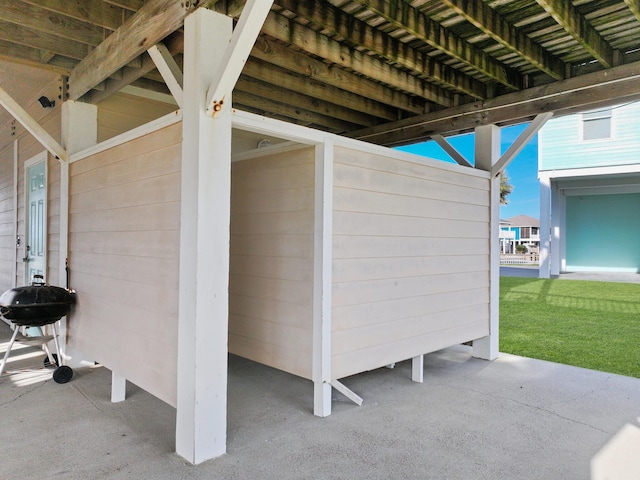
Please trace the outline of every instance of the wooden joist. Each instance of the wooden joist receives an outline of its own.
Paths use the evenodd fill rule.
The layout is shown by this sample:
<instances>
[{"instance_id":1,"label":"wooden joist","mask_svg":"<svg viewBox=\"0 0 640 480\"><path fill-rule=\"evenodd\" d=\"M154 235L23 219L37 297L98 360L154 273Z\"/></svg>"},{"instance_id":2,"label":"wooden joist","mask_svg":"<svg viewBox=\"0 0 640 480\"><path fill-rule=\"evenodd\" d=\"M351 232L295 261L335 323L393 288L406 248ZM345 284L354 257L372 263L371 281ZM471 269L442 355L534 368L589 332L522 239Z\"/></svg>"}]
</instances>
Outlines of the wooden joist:
<instances>
[{"instance_id":1,"label":"wooden joist","mask_svg":"<svg viewBox=\"0 0 640 480\"><path fill-rule=\"evenodd\" d=\"M196 8L189 2L182 2L175 0L150 0L117 30L93 50L71 71L69 79L69 95L72 100L78 99L92 88L148 49L182 26L185 17Z\"/></svg>"}]
</instances>

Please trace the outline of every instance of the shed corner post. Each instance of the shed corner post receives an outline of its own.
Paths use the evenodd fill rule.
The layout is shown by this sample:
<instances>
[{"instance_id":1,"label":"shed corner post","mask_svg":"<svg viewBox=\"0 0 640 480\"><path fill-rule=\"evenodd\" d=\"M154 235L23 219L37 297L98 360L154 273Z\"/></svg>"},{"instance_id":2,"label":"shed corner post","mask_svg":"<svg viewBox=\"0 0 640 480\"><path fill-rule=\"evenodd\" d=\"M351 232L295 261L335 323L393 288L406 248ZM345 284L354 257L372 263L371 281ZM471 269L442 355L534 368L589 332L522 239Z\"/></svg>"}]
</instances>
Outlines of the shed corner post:
<instances>
[{"instance_id":1,"label":"shed corner post","mask_svg":"<svg viewBox=\"0 0 640 480\"><path fill-rule=\"evenodd\" d=\"M195 465L226 453L227 417L228 315L228 296L230 217L231 146L232 125L231 120L231 100L229 92L221 109L214 117L207 116L205 110L206 96L232 34L232 19L204 8L199 8L185 19L183 133L182 158L180 248L176 405L176 453Z\"/></svg>"},{"instance_id":2,"label":"shed corner post","mask_svg":"<svg viewBox=\"0 0 640 480\"><path fill-rule=\"evenodd\" d=\"M325 417L331 414L331 396L332 392L331 379L331 316L332 296L332 237L333 227L332 223L333 203L333 166L334 146L332 140L327 140L322 144L317 145L315 149L314 240L313 320L312 371L312 378L314 386L314 416Z\"/></svg>"},{"instance_id":3,"label":"shed corner post","mask_svg":"<svg viewBox=\"0 0 640 480\"><path fill-rule=\"evenodd\" d=\"M473 340L473 356L481 359L492 360L498 357L499 349L499 259L500 248L499 237L500 176L495 174L490 180L489 229L489 335ZM493 165L500 159L500 128L495 125L484 125L475 128L475 168L491 172Z\"/></svg>"},{"instance_id":4,"label":"shed corner post","mask_svg":"<svg viewBox=\"0 0 640 480\"><path fill-rule=\"evenodd\" d=\"M59 284L67 277L67 260L69 256L69 235L70 167L71 155L95 145L98 141L97 134L98 130L97 121L97 105L68 100L62 104L61 113L61 133L62 145L68 155L67 161L59 161L60 173L60 197L59 262L58 268ZM77 367L95 363L80 352L74 350L67 345L67 322L60 321L59 336L61 340L61 349L67 365L71 367ZM63 285L69 289L73 285Z\"/></svg>"}]
</instances>

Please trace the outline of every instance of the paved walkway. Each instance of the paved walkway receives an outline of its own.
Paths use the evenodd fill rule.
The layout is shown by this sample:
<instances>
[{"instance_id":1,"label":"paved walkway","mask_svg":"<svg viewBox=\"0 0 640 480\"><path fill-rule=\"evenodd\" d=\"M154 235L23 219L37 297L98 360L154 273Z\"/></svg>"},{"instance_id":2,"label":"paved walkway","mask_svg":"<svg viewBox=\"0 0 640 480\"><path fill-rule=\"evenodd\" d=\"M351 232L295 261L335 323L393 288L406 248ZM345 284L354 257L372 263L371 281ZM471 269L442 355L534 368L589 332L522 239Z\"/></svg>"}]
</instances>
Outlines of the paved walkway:
<instances>
[{"instance_id":1,"label":"paved walkway","mask_svg":"<svg viewBox=\"0 0 640 480\"><path fill-rule=\"evenodd\" d=\"M635 283L640 283L640 273L592 272L570 272L561 274L551 278L558 278L562 280L584 280L610 282ZM500 266L500 276L539 278L539 269L535 267Z\"/></svg>"}]
</instances>

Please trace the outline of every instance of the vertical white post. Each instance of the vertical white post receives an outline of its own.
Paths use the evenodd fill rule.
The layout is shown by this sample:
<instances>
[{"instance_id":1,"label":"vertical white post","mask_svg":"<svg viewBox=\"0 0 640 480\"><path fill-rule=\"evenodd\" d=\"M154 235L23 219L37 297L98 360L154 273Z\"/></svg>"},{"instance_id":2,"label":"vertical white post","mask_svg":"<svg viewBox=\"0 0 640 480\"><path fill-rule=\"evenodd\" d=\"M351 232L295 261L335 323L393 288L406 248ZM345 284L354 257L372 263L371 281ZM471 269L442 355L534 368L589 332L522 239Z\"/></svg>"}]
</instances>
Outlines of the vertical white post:
<instances>
[{"instance_id":1,"label":"vertical white post","mask_svg":"<svg viewBox=\"0 0 640 480\"><path fill-rule=\"evenodd\" d=\"M561 245L561 237L564 231L564 222L566 203L556 183L553 183L550 190L551 194L551 206L550 223L551 227L550 250L550 275L557 276L562 271L566 271L566 260L562 252L564 250Z\"/></svg>"},{"instance_id":2,"label":"vertical white post","mask_svg":"<svg viewBox=\"0 0 640 480\"><path fill-rule=\"evenodd\" d=\"M81 102L67 101L62 104L61 115L61 129L62 145L67 152L68 158L72 154L97 144L97 106ZM68 242L69 234L69 161L59 162L60 168L60 216L58 284L66 287L66 261L69 256ZM66 345L67 331L67 321L62 319L59 327L61 352L65 360L66 364L72 367L79 367L93 362L86 358L79 352L73 350Z\"/></svg>"},{"instance_id":3,"label":"vertical white post","mask_svg":"<svg viewBox=\"0 0 640 480\"><path fill-rule=\"evenodd\" d=\"M312 374L314 385L314 415L322 417L330 415L331 411L331 302L332 280L332 225L333 173L333 142L327 140L323 145L316 146L315 170L314 278L313 305L313 357Z\"/></svg>"},{"instance_id":4,"label":"vertical white post","mask_svg":"<svg viewBox=\"0 0 640 480\"><path fill-rule=\"evenodd\" d=\"M473 356L484 359L491 360L497 358L499 351L499 267L499 216L500 194L500 178L497 174L491 181L490 190L489 243L489 322L489 335L473 341ZM475 167L490 172L492 167L500 157L500 128L494 125L487 125L475 128Z\"/></svg>"},{"instance_id":5,"label":"vertical white post","mask_svg":"<svg viewBox=\"0 0 640 480\"><path fill-rule=\"evenodd\" d=\"M424 368L423 363L424 365L424 355L419 355L412 358L412 381L419 383L423 383Z\"/></svg>"},{"instance_id":6,"label":"vertical white post","mask_svg":"<svg viewBox=\"0 0 640 480\"><path fill-rule=\"evenodd\" d=\"M232 33L232 18L201 8L186 18L184 40L184 89L182 160L178 343L177 372L176 452L194 465L226 453L228 333L228 293L230 221L231 135L231 91L227 94L223 107L213 118L205 114L206 95Z\"/></svg>"},{"instance_id":7,"label":"vertical white post","mask_svg":"<svg viewBox=\"0 0 640 480\"><path fill-rule=\"evenodd\" d=\"M551 182L549 177L545 175L541 175L539 180L540 186L540 259L539 278L550 278L550 273L551 269L550 262L550 251L551 211Z\"/></svg>"},{"instance_id":8,"label":"vertical white post","mask_svg":"<svg viewBox=\"0 0 640 480\"><path fill-rule=\"evenodd\" d=\"M126 397L126 378L112 371L111 399L111 403L116 403L124 401Z\"/></svg>"}]
</instances>

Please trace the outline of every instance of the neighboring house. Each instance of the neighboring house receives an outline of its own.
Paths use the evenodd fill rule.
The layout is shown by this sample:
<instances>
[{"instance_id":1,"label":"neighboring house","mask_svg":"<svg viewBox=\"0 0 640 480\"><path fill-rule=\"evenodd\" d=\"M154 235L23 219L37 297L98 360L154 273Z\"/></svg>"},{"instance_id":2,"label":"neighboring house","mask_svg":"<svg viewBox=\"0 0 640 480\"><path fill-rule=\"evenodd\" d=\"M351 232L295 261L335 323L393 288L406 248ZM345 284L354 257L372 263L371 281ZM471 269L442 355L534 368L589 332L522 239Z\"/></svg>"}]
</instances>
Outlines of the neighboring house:
<instances>
[{"instance_id":1,"label":"neighboring house","mask_svg":"<svg viewBox=\"0 0 640 480\"><path fill-rule=\"evenodd\" d=\"M500 221L500 233L501 253L505 254L516 253L516 247L519 245L524 245L530 253L537 252L540 244L540 221L532 217L525 215L518 215L508 219Z\"/></svg>"},{"instance_id":2,"label":"neighboring house","mask_svg":"<svg viewBox=\"0 0 640 480\"><path fill-rule=\"evenodd\" d=\"M640 138L638 125L640 121L640 103L636 102L552 119L539 131L539 174L541 189L541 232L548 232L546 238L541 238L541 277L569 271L601 271L638 272L640 268L640 251L638 239L640 232Z\"/></svg>"}]
</instances>

